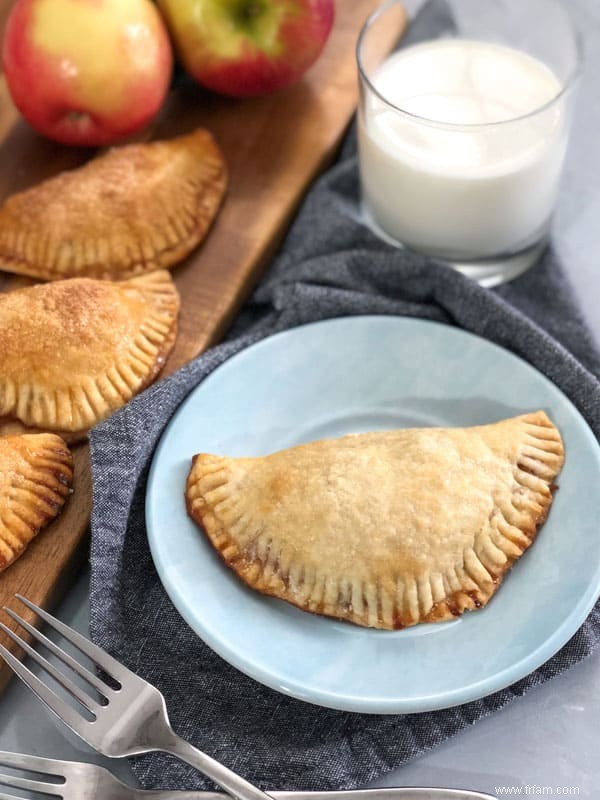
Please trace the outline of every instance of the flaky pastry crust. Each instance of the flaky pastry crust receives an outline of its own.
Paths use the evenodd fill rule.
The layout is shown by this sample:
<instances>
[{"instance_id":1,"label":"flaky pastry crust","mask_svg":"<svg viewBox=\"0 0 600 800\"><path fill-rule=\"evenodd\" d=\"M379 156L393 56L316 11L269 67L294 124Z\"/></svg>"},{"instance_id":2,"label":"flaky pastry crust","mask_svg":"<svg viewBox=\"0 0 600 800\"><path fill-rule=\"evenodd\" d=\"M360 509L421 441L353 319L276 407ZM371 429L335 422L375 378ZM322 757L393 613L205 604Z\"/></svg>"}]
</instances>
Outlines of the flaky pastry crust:
<instances>
[{"instance_id":1,"label":"flaky pastry crust","mask_svg":"<svg viewBox=\"0 0 600 800\"><path fill-rule=\"evenodd\" d=\"M35 536L59 514L71 490L73 475L72 457L66 444L61 438L53 434L0 437L0 573L21 555Z\"/></svg>"},{"instance_id":2,"label":"flaky pastry crust","mask_svg":"<svg viewBox=\"0 0 600 800\"><path fill-rule=\"evenodd\" d=\"M56 431L72 442L84 438L90 428L111 414L153 381L162 367L175 341L179 303L178 293L168 271L159 271L118 283L88 279L75 279L39 285L0 295L0 423L15 419L28 429Z\"/></svg>"},{"instance_id":3,"label":"flaky pastry crust","mask_svg":"<svg viewBox=\"0 0 600 800\"><path fill-rule=\"evenodd\" d=\"M8 199L0 209L0 269L44 280L57 280L73 277L121 279L173 266L190 253L204 238L222 202L227 182L225 162L212 136L206 130L200 129L190 134L169 140L127 145L112 149L79 168L62 173Z\"/></svg>"},{"instance_id":4,"label":"flaky pastry crust","mask_svg":"<svg viewBox=\"0 0 600 800\"><path fill-rule=\"evenodd\" d=\"M187 481L186 498L188 511L228 566L253 589L285 600L305 610L380 629L399 629L422 622L447 621L489 602L508 570L533 541L551 506L553 483L562 466L564 453L560 434L544 412L540 411L490 425L464 429L421 429L374 432L306 444L265 457L234 459L206 454L196 455Z\"/></svg>"}]
</instances>

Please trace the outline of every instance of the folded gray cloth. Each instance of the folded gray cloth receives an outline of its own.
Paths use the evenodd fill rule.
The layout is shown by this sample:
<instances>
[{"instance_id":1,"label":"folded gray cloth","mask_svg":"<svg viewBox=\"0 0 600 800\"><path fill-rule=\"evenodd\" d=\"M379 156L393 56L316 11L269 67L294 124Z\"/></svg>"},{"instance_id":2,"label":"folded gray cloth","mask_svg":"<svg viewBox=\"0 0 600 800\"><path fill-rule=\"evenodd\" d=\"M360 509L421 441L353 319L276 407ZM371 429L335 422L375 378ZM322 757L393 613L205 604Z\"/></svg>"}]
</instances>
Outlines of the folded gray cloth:
<instances>
[{"instance_id":1,"label":"folded gray cloth","mask_svg":"<svg viewBox=\"0 0 600 800\"><path fill-rule=\"evenodd\" d=\"M144 520L144 494L149 465L159 437L179 404L213 369L240 350L270 334L308 322L338 316L358 314L408 315L438 320L470 330L517 353L541 371L568 395L600 437L600 358L583 323L560 265L550 250L540 264L518 280L495 291L486 290L441 265L385 245L357 221L358 186L354 144L351 137L338 164L311 190L274 266L236 322L228 340L141 395L91 433L93 481L91 628L93 639L165 693L175 731L263 788L310 789L353 788L372 780L411 759L570 667L592 652L600 640L600 606L595 609L581 629L555 657L522 681L487 698L453 709L411 716L367 716L322 709L278 694L236 671L199 640L178 615L159 582L148 548ZM134 770L145 787L206 788L210 783L186 766L160 755L135 760Z\"/></svg>"}]
</instances>

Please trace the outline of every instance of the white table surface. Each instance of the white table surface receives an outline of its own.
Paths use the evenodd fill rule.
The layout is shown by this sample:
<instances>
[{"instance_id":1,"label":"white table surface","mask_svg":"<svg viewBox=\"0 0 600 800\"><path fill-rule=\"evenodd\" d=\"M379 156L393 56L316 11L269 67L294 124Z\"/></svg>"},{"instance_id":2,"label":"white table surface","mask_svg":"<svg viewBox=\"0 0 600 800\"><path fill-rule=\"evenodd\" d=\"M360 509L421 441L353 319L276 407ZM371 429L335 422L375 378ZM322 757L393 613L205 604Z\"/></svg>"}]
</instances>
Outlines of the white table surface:
<instances>
[{"instance_id":1,"label":"white table surface","mask_svg":"<svg viewBox=\"0 0 600 800\"><path fill-rule=\"evenodd\" d=\"M582 798L600 797L600 652L558 678L530 692L527 696L451 739L419 759L385 777L377 785L448 786L496 793L499 787L522 787L522 796L558 796L576 796ZM588 322L600 347L600 120L600 101L597 78L600 73L600 5L594 0L569 0L577 9L586 46L586 67L563 190L555 224L555 245L566 266ZM38 701L15 681L0 700L0 749L78 760L108 761L99 758L42 709ZM85 569L57 611L59 618L81 630L86 631L89 572ZM109 766L123 777L133 781L127 763L112 761Z\"/></svg>"}]
</instances>

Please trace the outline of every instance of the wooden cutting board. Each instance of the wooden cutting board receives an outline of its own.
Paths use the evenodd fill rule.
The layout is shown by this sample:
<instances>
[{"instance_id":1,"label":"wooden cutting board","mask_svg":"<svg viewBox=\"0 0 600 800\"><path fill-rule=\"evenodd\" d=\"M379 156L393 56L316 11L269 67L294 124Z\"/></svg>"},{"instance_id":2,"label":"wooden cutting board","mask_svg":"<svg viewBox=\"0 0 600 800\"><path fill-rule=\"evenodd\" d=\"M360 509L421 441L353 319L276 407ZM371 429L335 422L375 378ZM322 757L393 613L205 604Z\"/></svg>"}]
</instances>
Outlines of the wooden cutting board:
<instances>
[{"instance_id":1,"label":"wooden cutting board","mask_svg":"<svg viewBox=\"0 0 600 800\"><path fill-rule=\"evenodd\" d=\"M169 374L219 340L276 249L309 184L332 159L357 104L357 81L354 49L358 33L367 15L377 6L379 0L338 0L336 26L321 58L301 84L273 96L245 101L234 101L205 93L191 81L183 81L171 94L163 112L144 138L165 138L203 126L212 131L224 152L231 176L226 202L206 242L173 272L182 300L178 341L162 375ZM23 607L12 599L17 591L46 608L56 601L86 554L84 546L90 517L91 495L88 446L81 445L73 449L76 467L75 490L60 518L34 541L25 554L0 577L0 606L10 605L23 614ZM90 151L64 147L39 137L20 118L11 102L4 79L0 75L0 200L64 169L77 166L90 157ZM0 273L0 292L28 283ZM0 0L0 33L11 3L7 0ZM0 691L10 677L8 668L0 666ZM0 636L0 642L9 645L6 637Z\"/></svg>"}]
</instances>

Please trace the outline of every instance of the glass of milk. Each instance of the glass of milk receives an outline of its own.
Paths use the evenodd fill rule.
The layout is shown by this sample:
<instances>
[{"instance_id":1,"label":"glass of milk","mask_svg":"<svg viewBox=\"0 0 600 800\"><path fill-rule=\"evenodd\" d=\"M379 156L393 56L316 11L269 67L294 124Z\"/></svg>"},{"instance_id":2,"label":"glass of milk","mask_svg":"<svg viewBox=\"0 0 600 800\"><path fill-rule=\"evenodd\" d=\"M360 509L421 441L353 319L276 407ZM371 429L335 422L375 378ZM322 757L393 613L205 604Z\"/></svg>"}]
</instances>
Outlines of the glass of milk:
<instances>
[{"instance_id":1,"label":"glass of milk","mask_svg":"<svg viewBox=\"0 0 600 800\"><path fill-rule=\"evenodd\" d=\"M446 0L446 6L437 0L437 18L442 20L439 38L421 39L418 24L409 30L408 43L396 44L405 14L416 10L420 0L389 0L367 20L359 39L357 52L361 89L358 125L363 209L367 221L382 238L444 261L487 286L497 285L523 272L539 258L547 242L567 146L575 86L580 68L580 45L569 14L559 0Z\"/></svg>"}]
</instances>

